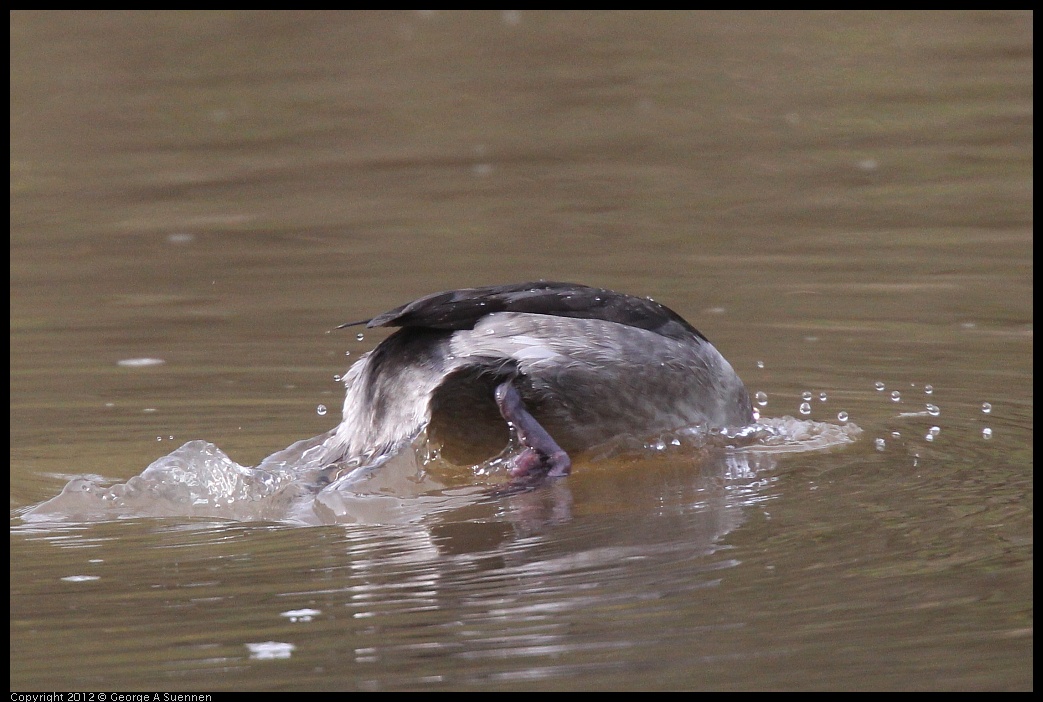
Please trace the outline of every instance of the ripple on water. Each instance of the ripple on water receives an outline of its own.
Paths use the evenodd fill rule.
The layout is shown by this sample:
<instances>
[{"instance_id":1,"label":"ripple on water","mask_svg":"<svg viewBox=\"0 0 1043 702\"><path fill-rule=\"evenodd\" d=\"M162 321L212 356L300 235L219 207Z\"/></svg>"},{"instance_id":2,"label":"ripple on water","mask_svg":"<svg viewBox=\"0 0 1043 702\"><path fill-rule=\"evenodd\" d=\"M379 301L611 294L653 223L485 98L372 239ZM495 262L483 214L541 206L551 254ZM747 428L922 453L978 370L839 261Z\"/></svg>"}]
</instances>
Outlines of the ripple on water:
<instances>
[{"instance_id":1,"label":"ripple on water","mask_svg":"<svg viewBox=\"0 0 1043 702\"><path fill-rule=\"evenodd\" d=\"M270 456L254 468L238 465L214 444L196 439L158 459L131 480L107 486L95 476L71 479L59 495L27 511L22 518L29 523L101 521L130 517L203 517L242 521L279 521L302 524L333 523L369 523L402 524L414 522L435 511L460 508L490 496L489 489L506 482L506 453L468 471L441 461L422 435L413 443L413 451L405 450L367 464L328 464L325 449L329 433L296 443ZM708 430L704 427L691 427L642 439L622 437L579 456L580 463L674 455L697 460L708 452L740 454L816 451L851 443L862 433L853 423L833 424L783 417L766 419L737 431Z\"/></svg>"}]
</instances>

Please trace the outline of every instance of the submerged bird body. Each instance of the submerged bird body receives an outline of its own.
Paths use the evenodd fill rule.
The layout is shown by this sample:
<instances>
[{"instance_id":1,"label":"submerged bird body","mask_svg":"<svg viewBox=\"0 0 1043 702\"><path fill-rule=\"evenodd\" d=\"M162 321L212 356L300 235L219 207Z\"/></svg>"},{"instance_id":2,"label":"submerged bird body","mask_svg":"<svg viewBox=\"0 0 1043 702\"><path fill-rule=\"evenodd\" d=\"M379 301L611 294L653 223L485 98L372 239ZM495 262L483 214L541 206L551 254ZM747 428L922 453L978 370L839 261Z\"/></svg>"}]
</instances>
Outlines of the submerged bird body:
<instances>
[{"instance_id":1,"label":"submerged bird body","mask_svg":"<svg viewBox=\"0 0 1043 702\"><path fill-rule=\"evenodd\" d=\"M571 454L621 435L641 436L697 424L715 427L739 427L753 422L752 407L745 386L722 355L683 318L656 301L576 284L537 282L458 290L429 295L360 324L401 327L347 372L343 421L333 435L337 453L345 458L381 456L424 430L442 446L442 455L455 463L478 463L499 454L508 443L512 426L524 450L514 459L513 474L568 474Z\"/></svg>"}]
</instances>

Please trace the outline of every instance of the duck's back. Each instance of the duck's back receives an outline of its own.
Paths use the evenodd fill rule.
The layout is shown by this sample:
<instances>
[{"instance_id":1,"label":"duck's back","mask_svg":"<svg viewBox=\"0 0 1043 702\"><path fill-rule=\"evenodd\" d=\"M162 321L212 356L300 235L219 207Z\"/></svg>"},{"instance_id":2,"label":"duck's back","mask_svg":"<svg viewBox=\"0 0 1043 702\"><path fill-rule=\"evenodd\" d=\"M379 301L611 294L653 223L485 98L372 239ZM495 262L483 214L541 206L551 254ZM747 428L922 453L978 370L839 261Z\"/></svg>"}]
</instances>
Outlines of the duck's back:
<instances>
[{"instance_id":1,"label":"duck's back","mask_svg":"<svg viewBox=\"0 0 1043 702\"><path fill-rule=\"evenodd\" d=\"M450 291L427 296L367 321L369 326L403 326L351 371L355 377L345 402L345 424L351 416L375 441L428 426L429 433L447 447L443 454L455 462L477 463L496 454L506 445L509 431L492 393L501 383L510 382L520 395L527 410L568 453L580 451L624 433L639 436L695 424L738 426L752 422L752 408L746 389L730 365L703 335L670 309L651 300L575 284L539 282ZM354 444L365 443L366 438L355 437Z\"/></svg>"}]
</instances>

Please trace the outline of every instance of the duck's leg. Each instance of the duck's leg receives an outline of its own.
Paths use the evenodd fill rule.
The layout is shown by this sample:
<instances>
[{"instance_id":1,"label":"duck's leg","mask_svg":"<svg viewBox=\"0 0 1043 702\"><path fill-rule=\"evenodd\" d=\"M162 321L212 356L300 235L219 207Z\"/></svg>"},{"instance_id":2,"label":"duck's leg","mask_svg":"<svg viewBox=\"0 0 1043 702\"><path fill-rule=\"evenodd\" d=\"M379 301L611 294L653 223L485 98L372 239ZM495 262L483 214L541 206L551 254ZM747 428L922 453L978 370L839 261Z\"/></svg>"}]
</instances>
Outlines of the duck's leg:
<instances>
[{"instance_id":1,"label":"duck's leg","mask_svg":"<svg viewBox=\"0 0 1043 702\"><path fill-rule=\"evenodd\" d=\"M571 467L571 460L568 455L554 440L551 436L527 410L518 391L514 386L511 379L499 385L495 391L495 398L501 414L515 429L519 439L526 448L515 459L511 474L516 477L525 476L538 467L545 469L547 477L561 477L569 474Z\"/></svg>"}]
</instances>

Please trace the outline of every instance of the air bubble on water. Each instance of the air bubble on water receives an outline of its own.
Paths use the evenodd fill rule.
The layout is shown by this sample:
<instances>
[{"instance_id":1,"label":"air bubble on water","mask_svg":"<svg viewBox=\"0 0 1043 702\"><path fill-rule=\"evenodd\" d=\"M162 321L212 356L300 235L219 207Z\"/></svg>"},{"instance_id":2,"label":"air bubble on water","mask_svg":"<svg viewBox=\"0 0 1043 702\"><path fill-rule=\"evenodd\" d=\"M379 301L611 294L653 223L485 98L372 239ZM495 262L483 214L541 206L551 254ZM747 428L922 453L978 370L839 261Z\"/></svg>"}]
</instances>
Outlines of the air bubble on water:
<instances>
[{"instance_id":1,"label":"air bubble on water","mask_svg":"<svg viewBox=\"0 0 1043 702\"><path fill-rule=\"evenodd\" d=\"M885 389L885 385L882 381L879 381L875 382L874 386L877 391L882 391Z\"/></svg>"},{"instance_id":2,"label":"air bubble on water","mask_svg":"<svg viewBox=\"0 0 1043 702\"><path fill-rule=\"evenodd\" d=\"M305 622L311 622L315 616L321 614L321 610L306 608L307 609L293 610L280 613L292 623Z\"/></svg>"},{"instance_id":3,"label":"air bubble on water","mask_svg":"<svg viewBox=\"0 0 1043 702\"><path fill-rule=\"evenodd\" d=\"M762 391L758 391L755 395L755 400L759 406L766 406L768 401L768 397L766 393Z\"/></svg>"},{"instance_id":4,"label":"air bubble on water","mask_svg":"<svg viewBox=\"0 0 1043 702\"><path fill-rule=\"evenodd\" d=\"M837 419L841 422L847 422L849 419L849 415L846 411L842 411L837 414Z\"/></svg>"},{"instance_id":5,"label":"air bubble on water","mask_svg":"<svg viewBox=\"0 0 1043 702\"><path fill-rule=\"evenodd\" d=\"M988 402L983 402L981 408L983 413L987 414L991 413L992 409L992 405Z\"/></svg>"},{"instance_id":6,"label":"air bubble on water","mask_svg":"<svg viewBox=\"0 0 1043 702\"><path fill-rule=\"evenodd\" d=\"M799 407L799 412L803 415L809 415L811 412L811 405L807 402L803 402Z\"/></svg>"},{"instance_id":7,"label":"air bubble on water","mask_svg":"<svg viewBox=\"0 0 1043 702\"><path fill-rule=\"evenodd\" d=\"M893 402L900 402L901 400L901 396L900 392L896 390L897 391L892 391L890 398Z\"/></svg>"},{"instance_id":8,"label":"air bubble on water","mask_svg":"<svg viewBox=\"0 0 1043 702\"><path fill-rule=\"evenodd\" d=\"M940 415L940 408L937 406L929 403L926 405L926 409L929 414L936 417Z\"/></svg>"},{"instance_id":9,"label":"air bubble on water","mask_svg":"<svg viewBox=\"0 0 1043 702\"><path fill-rule=\"evenodd\" d=\"M165 359L153 358L128 358L128 359L117 360L117 365L123 367L128 367L137 368L161 365L166 363Z\"/></svg>"},{"instance_id":10,"label":"air bubble on water","mask_svg":"<svg viewBox=\"0 0 1043 702\"><path fill-rule=\"evenodd\" d=\"M320 416L324 416L327 412L328 411L326 406L322 404L319 404L316 409L318 415Z\"/></svg>"}]
</instances>

